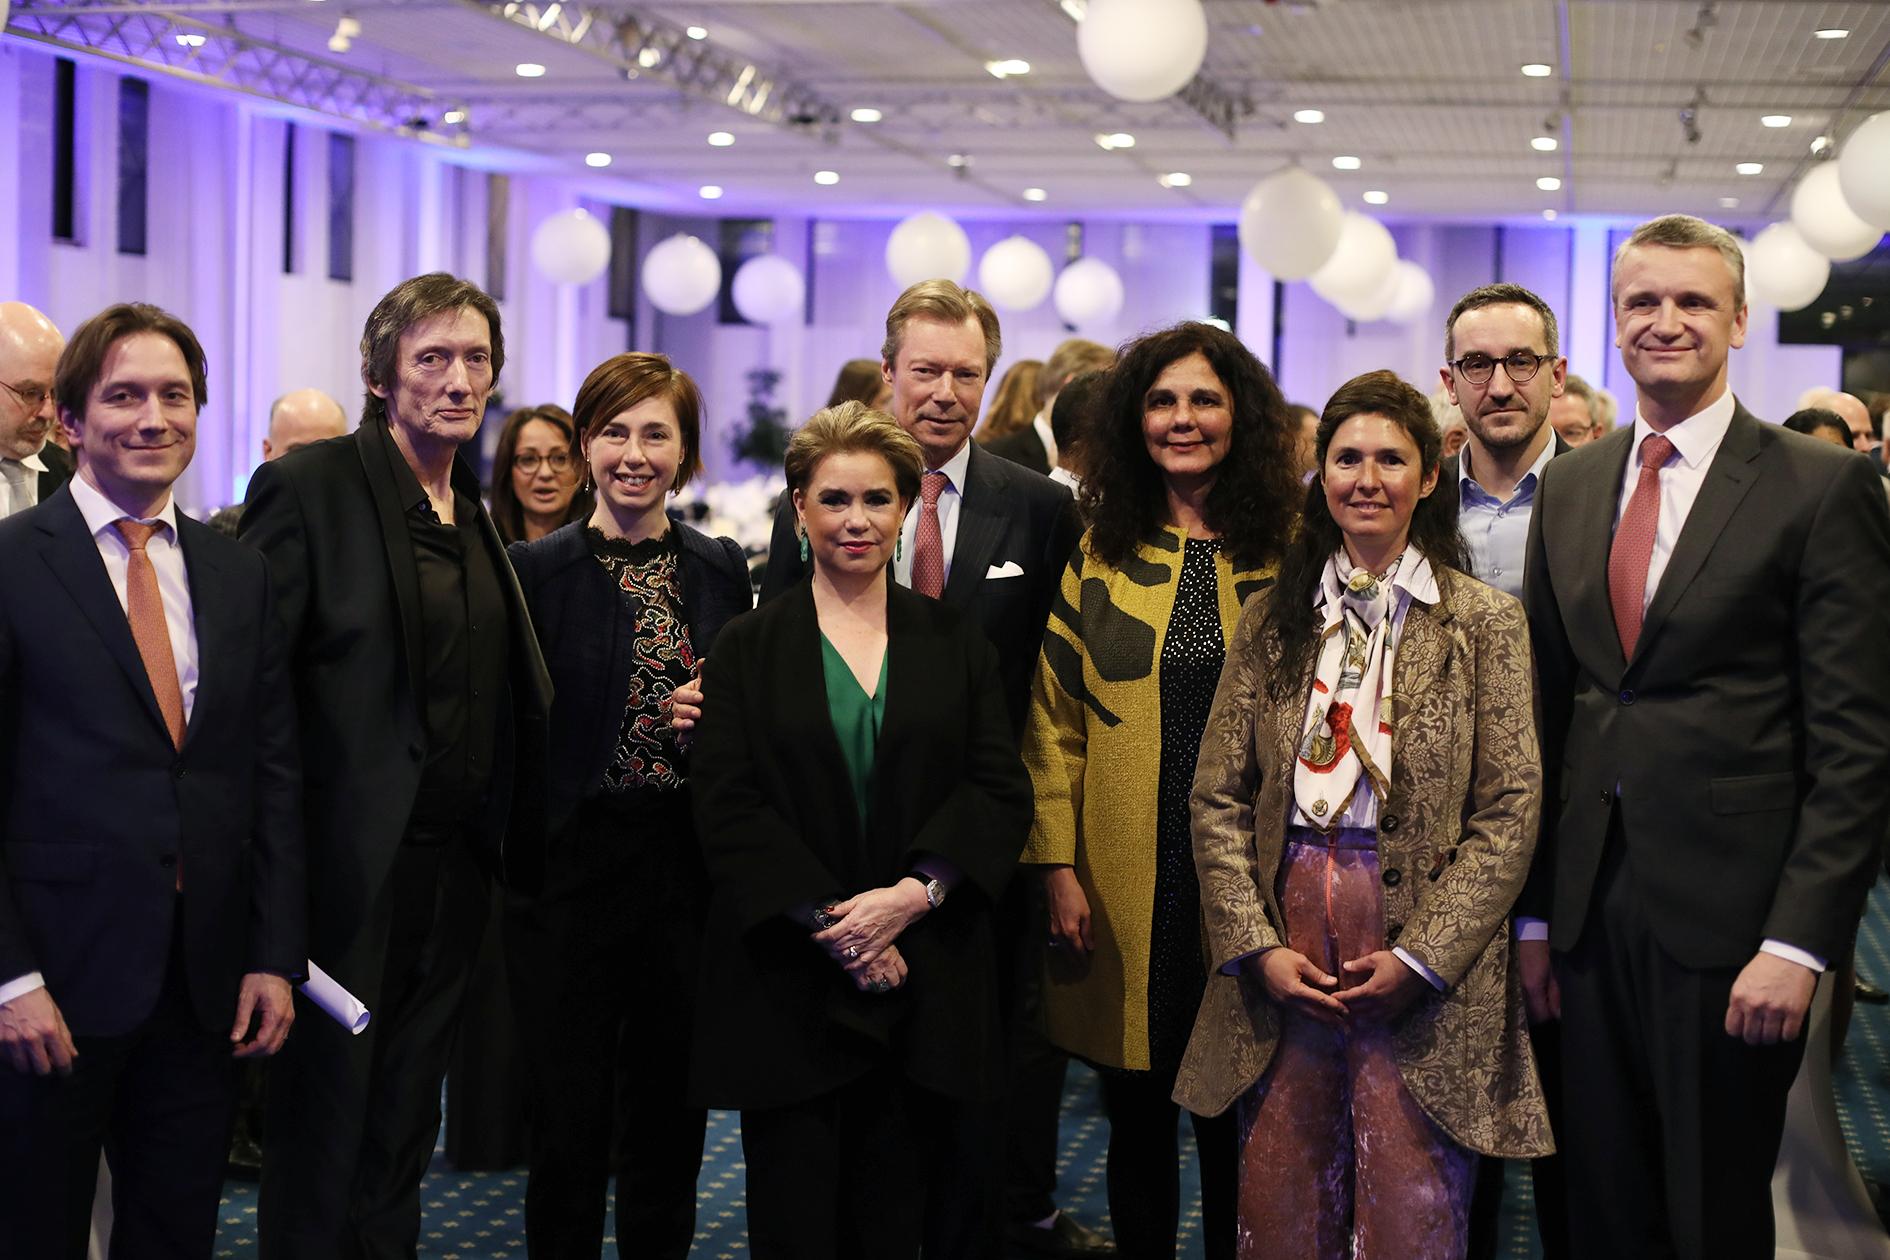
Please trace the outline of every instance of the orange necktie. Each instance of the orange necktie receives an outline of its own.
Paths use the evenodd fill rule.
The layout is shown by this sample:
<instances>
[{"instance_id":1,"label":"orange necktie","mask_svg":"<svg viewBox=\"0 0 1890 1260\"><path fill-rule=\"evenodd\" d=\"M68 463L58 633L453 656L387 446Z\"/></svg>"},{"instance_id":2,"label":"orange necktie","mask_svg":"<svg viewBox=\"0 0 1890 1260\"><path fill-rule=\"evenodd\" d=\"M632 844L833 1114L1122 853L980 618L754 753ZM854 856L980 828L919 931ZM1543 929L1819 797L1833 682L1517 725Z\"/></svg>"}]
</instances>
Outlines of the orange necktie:
<instances>
[{"instance_id":1,"label":"orange necktie","mask_svg":"<svg viewBox=\"0 0 1890 1260\"><path fill-rule=\"evenodd\" d=\"M147 542L163 526L124 518L114 522L114 527L129 547L126 586L127 615L132 633L167 729L175 747L181 747L185 731L183 698L155 569L146 551Z\"/></svg>"}]
</instances>

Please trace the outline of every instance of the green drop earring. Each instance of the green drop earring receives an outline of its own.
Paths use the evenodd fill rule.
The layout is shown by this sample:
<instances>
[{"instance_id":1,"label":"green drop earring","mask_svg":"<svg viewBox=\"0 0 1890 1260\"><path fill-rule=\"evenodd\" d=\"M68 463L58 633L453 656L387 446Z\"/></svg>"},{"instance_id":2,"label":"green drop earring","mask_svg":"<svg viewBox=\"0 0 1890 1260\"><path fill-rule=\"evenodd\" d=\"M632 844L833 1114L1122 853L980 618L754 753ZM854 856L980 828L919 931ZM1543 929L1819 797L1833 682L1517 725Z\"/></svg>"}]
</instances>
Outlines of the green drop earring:
<instances>
[{"instance_id":1,"label":"green drop earring","mask_svg":"<svg viewBox=\"0 0 1890 1260\"><path fill-rule=\"evenodd\" d=\"M895 563L901 560L903 551L903 534L896 535L895 543L894 556Z\"/></svg>"},{"instance_id":2,"label":"green drop earring","mask_svg":"<svg viewBox=\"0 0 1890 1260\"><path fill-rule=\"evenodd\" d=\"M799 537L799 557L803 565L811 560L811 546L807 535L803 530Z\"/></svg>"}]
</instances>

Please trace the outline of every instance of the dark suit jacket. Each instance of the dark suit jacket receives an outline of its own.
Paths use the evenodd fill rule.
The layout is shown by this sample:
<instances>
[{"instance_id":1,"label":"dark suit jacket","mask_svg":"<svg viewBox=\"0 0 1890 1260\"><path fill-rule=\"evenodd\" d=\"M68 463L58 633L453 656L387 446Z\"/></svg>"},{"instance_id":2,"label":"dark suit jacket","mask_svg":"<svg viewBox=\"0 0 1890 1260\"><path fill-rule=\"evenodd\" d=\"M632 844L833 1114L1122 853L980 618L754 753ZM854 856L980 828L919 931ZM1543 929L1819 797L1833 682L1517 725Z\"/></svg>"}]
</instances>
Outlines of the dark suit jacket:
<instances>
[{"instance_id":1,"label":"dark suit jacket","mask_svg":"<svg viewBox=\"0 0 1890 1260\"><path fill-rule=\"evenodd\" d=\"M72 456L62 448L47 441L38 453L47 470L38 476L37 502L44 503L50 499L55 491L74 474L74 462Z\"/></svg>"},{"instance_id":2,"label":"dark suit jacket","mask_svg":"<svg viewBox=\"0 0 1890 1260\"><path fill-rule=\"evenodd\" d=\"M1450 456L1440 462L1439 489L1446 494L1445 501L1454 520L1461 516L1461 456ZM1558 459L1573 450L1560 436L1551 430L1553 452L1550 460Z\"/></svg>"},{"instance_id":3,"label":"dark suit jacket","mask_svg":"<svg viewBox=\"0 0 1890 1260\"><path fill-rule=\"evenodd\" d=\"M546 782L547 834L559 834L586 793L599 782L608 767L620 734L635 652L636 608L592 555L583 522L573 522L536 541L513 544L509 551L530 616L541 642L555 695L550 717ZM727 620L751 607L753 599L743 550L729 538L710 538L682 522L675 522L680 550L679 571L685 621L696 658L705 660Z\"/></svg>"},{"instance_id":4,"label":"dark suit jacket","mask_svg":"<svg viewBox=\"0 0 1890 1260\"><path fill-rule=\"evenodd\" d=\"M959 610L981 627L997 653L1004 694L1014 730L1020 734L1049 612L1065 567L1081 534L1081 523L1067 489L990 453L973 443L963 489L951 566L941 601ZM801 581L808 572L800 557L791 495L784 494L776 517L760 600L764 604ZM1009 565L1021 571L1014 576L993 579L989 571Z\"/></svg>"},{"instance_id":5,"label":"dark suit jacket","mask_svg":"<svg viewBox=\"0 0 1890 1260\"><path fill-rule=\"evenodd\" d=\"M1023 428L996 439L985 445L984 449L1040 474L1047 475L1051 470L1046 449L1033 424L1028 424Z\"/></svg>"},{"instance_id":6,"label":"dark suit jacket","mask_svg":"<svg viewBox=\"0 0 1890 1260\"><path fill-rule=\"evenodd\" d=\"M1686 968L1742 966L1768 937L1834 960L1848 949L1890 820L1890 673L1881 656L1890 636L1890 519L1879 480L1865 458L1758 421L1740 406L1709 470L1646 613L1632 661L1623 658L1609 602L1607 563L1633 431L1629 426L1552 462L1542 480L1531 524L1525 592L1544 703L1545 829L1521 911L1549 918L1554 947L1569 950L1580 937L1613 812L1619 810L1628 868L1666 952Z\"/></svg>"},{"instance_id":7,"label":"dark suit jacket","mask_svg":"<svg viewBox=\"0 0 1890 1260\"><path fill-rule=\"evenodd\" d=\"M122 607L70 489L62 488L37 507L0 522L0 980L40 970L71 1031L82 1036L117 1036L141 1025L159 998L169 955L179 858L186 892L183 946L194 1010L206 1031L228 1032L242 974L257 969L298 976L305 965L303 850L294 711L268 573L259 555L179 514L178 521L198 639L199 681L183 746L174 749Z\"/></svg>"},{"instance_id":8,"label":"dark suit jacket","mask_svg":"<svg viewBox=\"0 0 1890 1260\"><path fill-rule=\"evenodd\" d=\"M369 943L357 974L344 974L342 959L362 932L392 864L415 799L427 750L424 711L419 695L422 645L417 571L402 504L384 452L385 433L365 424L353 434L311 444L258 467L250 482L241 524L242 540L262 549L275 580L280 617L287 632L306 769L305 816L308 827L312 957L371 1006L379 990L379 947ZM502 724L479 846L509 885L530 889L542 876L544 739L551 689L520 591L490 518L480 508L478 526L495 564L510 629L510 722ZM453 486L477 503L480 488L469 466L455 462Z\"/></svg>"},{"instance_id":9,"label":"dark suit jacket","mask_svg":"<svg viewBox=\"0 0 1890 1260\"><path fill-rule=\"evenodd\" d=\"M889 582L886 706L877 745L869 815L862 826L827 704L820 633L810 583L728 624L706 666L705 692L715 698L701 722L691 766L697 824L713 885L696 1022L693 1093L708 1106L751 1107L791 1103L829 1091L890 1060L912 1081L940 1093L968 1098L989 1085L998 1043L991 910L1020 852L1031 815L1030 788L1007 721L994 651L954 610ZM911 969L907 983L893 994L864 995L786 914L791 908L894 884L926 853L949 860L966 876L943 906L920 920L896 942Z\"/></svg>"}]
</instances>

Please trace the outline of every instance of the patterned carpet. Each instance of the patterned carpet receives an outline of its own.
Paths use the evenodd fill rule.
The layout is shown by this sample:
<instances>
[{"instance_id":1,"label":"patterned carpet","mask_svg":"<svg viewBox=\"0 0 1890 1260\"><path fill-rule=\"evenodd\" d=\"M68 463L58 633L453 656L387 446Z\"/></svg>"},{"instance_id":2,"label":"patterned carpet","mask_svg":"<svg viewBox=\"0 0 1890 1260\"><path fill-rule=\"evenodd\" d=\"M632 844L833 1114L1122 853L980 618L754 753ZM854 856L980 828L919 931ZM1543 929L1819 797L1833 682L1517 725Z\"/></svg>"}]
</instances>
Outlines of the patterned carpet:
<instances>
[{"instance_id":1,"label":"patterned carpet","mask_svg":"<svg viewBox=\"0 0 1890 1260\"><path fill-rule=\"evenodd\" d=\"M420 1255L440 1260L524 1260L523 1173L467 1175L456 1172L438 1154L423 1189L424 1219ZM1835 1079L1842 1126L1854 1158L1868 1179L1890 1184L1890 1006L1859 1004ZM1107 1138L1094 1075L1081 1067L1072 1069L1063 1105L1062 1150L1059 1160L1059 1202L1087 1223L1108 1226L1104 1165ZM737 1116L713 1112L698 1193L699 1208L694 1256L707 1260L740 1260L747 1255L741 1155ZM1890 888L1878 885L1859 940L1859 973L1890 988ZM255 1186L232 1182L227 1186L217 1256L235 1258L255 1256ZM1506 1259L1531 1260L1538 1255L1524 1169L1512 1166L1501 1226ZM1179 1260L1201 1260L1198 1184L1190 1138L1184 1125L1183 1213Z\"/></svg>"}]
</instances>

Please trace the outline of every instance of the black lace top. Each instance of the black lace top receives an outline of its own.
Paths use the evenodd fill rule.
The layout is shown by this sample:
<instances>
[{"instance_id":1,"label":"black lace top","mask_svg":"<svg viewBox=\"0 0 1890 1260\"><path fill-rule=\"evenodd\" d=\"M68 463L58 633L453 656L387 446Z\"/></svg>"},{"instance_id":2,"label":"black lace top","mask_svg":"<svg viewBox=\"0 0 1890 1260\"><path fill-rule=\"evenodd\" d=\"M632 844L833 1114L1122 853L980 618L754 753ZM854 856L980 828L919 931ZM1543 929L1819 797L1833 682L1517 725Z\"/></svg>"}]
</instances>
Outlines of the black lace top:
<instances>
[{"instance_id":1,"label":"black lace top","mask_svg":"<svg viewBox=\"0 0 1890 1260\"><path fill-rule=\"evenodd\" d=\"M600 788L607 794L680 787L684 778L668 719L675 689L695 676L698 667L683 611L677 533L673 528L657 538L637 542L608 538L594 528L585 529L591 551L615 581L622 595L625 614L636 616L633 659L623 721L613 757Z\"/></svg>"}]
</instances>

